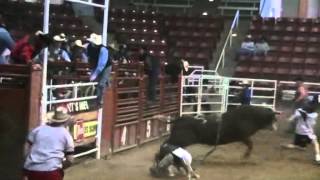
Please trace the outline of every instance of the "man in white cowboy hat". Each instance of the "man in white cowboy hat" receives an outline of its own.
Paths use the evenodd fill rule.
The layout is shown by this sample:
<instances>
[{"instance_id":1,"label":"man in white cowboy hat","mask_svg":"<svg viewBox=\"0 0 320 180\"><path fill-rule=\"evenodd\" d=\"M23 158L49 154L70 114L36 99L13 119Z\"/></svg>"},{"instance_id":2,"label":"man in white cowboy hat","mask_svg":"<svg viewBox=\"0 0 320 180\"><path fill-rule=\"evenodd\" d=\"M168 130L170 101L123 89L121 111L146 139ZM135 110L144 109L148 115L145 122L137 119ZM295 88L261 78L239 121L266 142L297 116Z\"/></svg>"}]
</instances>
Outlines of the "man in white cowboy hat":
<instances>
[{"instance_id":1,"label":"man in white cowboy hat","mask_svg":"<svg viewBox=\"0 0 320 180\"><path fill-rule=\"evenodd\" d=\"M85 51L86 46L82 43L82 41L78 39L78 40L75 41L72 48L71 53L73 61L85 63L88 63L88 57Z\"/></svg>"},{"instance_id":2,"label":"man in white cowboy hat","mask_svg":"<svg viewBox=\"0 0 320 180\"><path fill-rule=\"evenodd\" d=\"M105 87L109 85L109 77L111 72L111 68L112 62L109 58L109 52L107 48L108 47L103 46L102 41L102 36L94 33L92 33L87 41L90 43L87 47L87 53L91 70L90 81L96 81L98 82L97 93L97 102L99 106L102 105L103 101L103 95Z\"/></svg>"},{"instance_id":3,"label":"man in white cowboy hat","mask_svg":"<svg viewBox=\"0 0 320 180\"><path fill-rule=\"evenodd\" d=\"M26 159L24 165L24 175L30 180L63 180L63 170L66 166L70 166L73 160L74 146L73 138L65 127L64 127L67 122L71 119L67 112L67 108L61 106L56 108L54 114L48 118L49 122L36 128L30 132L27 138L27 144L28 146ZM66 158L65 162L62 161Z\"/></svg>"},{"instance_id":4,"label":"man in white cowboy hat","mask_svg":"<svg viewBox=\"0 0 320 180\"><path fill-rule=\"evenodd\" d=\"M241 105L250 105L251 101L251 91L249 85L250 87L250 84L248 80L244 80L240 82L240 85L244 86L243 87L243 89L241 91L239 96Z\"/></svg>"},{"instance_id":5,"label":"man in white cowboy hat","mask_svg":"<svg viewBox=\"0 0 320 180\"><path fill-rule=\"evenodd\" d=\"M69 55L67 51L62 48L62 43L66 42L67 41L65 37L64 35L64 37L60 35L55 35L53 38L53 42L51 46L49 46L49 50L48 53L49 57L49 61L62 61L71 62L70 56Z\"/></svg>"}]
</instances>

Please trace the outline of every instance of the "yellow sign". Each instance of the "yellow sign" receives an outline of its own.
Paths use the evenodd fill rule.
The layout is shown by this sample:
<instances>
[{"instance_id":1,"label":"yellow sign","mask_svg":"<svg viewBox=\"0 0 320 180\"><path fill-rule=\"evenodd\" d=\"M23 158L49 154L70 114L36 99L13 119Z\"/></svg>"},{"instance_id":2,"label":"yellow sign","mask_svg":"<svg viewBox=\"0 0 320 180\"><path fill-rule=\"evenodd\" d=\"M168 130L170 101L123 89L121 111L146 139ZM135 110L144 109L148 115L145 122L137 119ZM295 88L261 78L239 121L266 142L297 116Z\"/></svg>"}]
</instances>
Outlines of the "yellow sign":
<instances>
[{"instance_id":1,"label":"yellow sign","mask_svg":"<svg viewBox=\"0 0 320 180\"><path fill-rule=\"evenodd\" d=\"M85 138L89 137L94 136L97 134L97 126L98 122L96 121L88 121L90 122L85 122L84 125L84 136Z\"/></svg>"},{"instance_id":2,"label":"yellow sign","mask_svg":"<svg viewBox=\"0 0 320 180\"><path fill-rule=\"evenodd\" d=\"M96 135L97 133L97 126L98 122L96 120L94 121L87 121L77 120L73 127L73 136L74 140L79 141L83 140L85 138L91 137Z\"/></svg>"}]
</instances>

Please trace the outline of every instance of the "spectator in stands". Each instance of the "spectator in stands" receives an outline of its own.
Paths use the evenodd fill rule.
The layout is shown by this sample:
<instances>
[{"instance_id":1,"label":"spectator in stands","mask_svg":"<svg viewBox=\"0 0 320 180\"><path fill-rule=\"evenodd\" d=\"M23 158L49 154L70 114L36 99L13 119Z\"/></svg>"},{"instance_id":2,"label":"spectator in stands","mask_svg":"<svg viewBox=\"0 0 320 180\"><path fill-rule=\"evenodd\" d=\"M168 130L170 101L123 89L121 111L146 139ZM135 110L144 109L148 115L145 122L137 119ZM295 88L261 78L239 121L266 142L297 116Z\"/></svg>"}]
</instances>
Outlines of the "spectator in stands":
<instances>
[{"instance_id":1,"label":"spectator in stands","mask_svg":"<svg viewBox=\"0 0 320 180\"><path fill-rule=\"evenodd\" d=\"M27 139L27 146L26 150L27 156L24 165L25 176L30 180L62 180L64 175L63 168L70 166L73 161L74 145L73 139L69 132L65 127L67 123L71 118L67 113L67 108L60 106L62 107L57 107L53 115L49 120L47 124L39 126L30 132ZM66 161L63 159L66 158Z\"/></svg>"},{"instance_id":2,"label":"spectator in stands","mask_svg":"<svg viewBox=\"0 0 320 180\"><path fill-rule=\"evenodd\" d=\"M251 101L251 91L249 81L245 80L244 80L239 84L243 86L243 87L242 91L241 91L239 96L241 105L250 105Z\"/></svg>"},{"instance_id":3,"label":"spectator in stands","mask_svg":"<svg viewBox=\"0 0 320 180\"><path fill-rule=\"evenodd\" d=\"M102 44L102 36L94 33L91 33L89 40L88 38L89 43L87 47L87 54L89 59L89 63L91 67L91 70L90 81L96 81L98 82L97 93L97 98L98 104L100 107L103 103L103 95L105 87L109 85L110 84L109 79L109 78L111 71L112 63L110 59L109 61L109 54L108 49L104 46Z\"/></svg>"},{"instance_id":4,"label":"spectator in stands","mask_svg":"<svg viewBox=\"0 0 320 180\"><path fill-rule=\"evenodd\" d=\"M255 45L254 43L251 35L247 35L244 41L242 42L241 47L239 51L239 54L242 55L253 55L255 51Z\"/></svg>"},{"instance_id":5,"label":"spectator in stands","mask_svg":"<svg viewBox=\"0 0 320 180\"><path fill-rule=\"evenodd\" d=\"M255 54L261 55L260 54L264 55L268 55L267 54L270 49L270 48L267 42L266 41L265 37L260 37L262 38L259 38L255 44Z\"/></svg>"},{"instance_id":6,"label":"spectator in stands","mask_svg":"<svg viewBox=\"0 0 320 180\"><path fill-rule=\"evenodd\" d=\"M21 39L17 41L12 51L11 56L12 59L14 63L21 64L33 64L35 63L34 58L40 53L42 49L50 45L52 41L48 34L46 34L41 31L37 31L35 34L31 35L27 35L25 36Z\"/></svg>"},{"instance_id":7,"label":"spectator in stands","mask_svg":"<svg viewBox=\"0 0 320 180\"><path fill-rule=\"evenodd\" d=\"M15 44L15 43L8 31L7 31L5 26L4 21L1 15L0 16L0 64L8 64L8 61L7 56L10 55L10 52L13 48Z\"/></svg>"},{"instance_id":8,"label":"spectator in stands","mask_svg":"<svg viewBox=\"0 0 320 180\"><path fill-rule=\"evenodd\" d=\"M71 62L70 56L66 50L62 49L62 43L65 43L66 41L67 40L63 37L59 35L57 35L53 37L53 41L52 45L49 46L48 54L49 58L48 60L53 62L54 61L62 61Z\"/></svg>"},{"instance_id":9,"label":"spectator in stands","mask_svg":"<svg viewBox=\"0 0 320 180\"><path fill-rule=\"evenodd\" d=\"M85 51L85 47L86 48L84 44L83 44L81 40L76 40L74 43L73 48L72 46L72 50L71 52L73 61L77 62L88 63L88 57Z\"/></svg>"},{"instance_id":10,"label":"spectator in stands","mask_svg":"<svg viewBox=\"0 0 320 180\"><path fill-rule=\"evenodd\" d=\"M158 81L158 77L160 73L160 60L150 55L145 47L143 47L139 49L139 53L140 57L139 56L140 61L144 62L144 68L145 72L148 76L148 82L147 95L149 102L147 103L152 103L156 101L156 85Z\"/></svg>"}]
</instances>

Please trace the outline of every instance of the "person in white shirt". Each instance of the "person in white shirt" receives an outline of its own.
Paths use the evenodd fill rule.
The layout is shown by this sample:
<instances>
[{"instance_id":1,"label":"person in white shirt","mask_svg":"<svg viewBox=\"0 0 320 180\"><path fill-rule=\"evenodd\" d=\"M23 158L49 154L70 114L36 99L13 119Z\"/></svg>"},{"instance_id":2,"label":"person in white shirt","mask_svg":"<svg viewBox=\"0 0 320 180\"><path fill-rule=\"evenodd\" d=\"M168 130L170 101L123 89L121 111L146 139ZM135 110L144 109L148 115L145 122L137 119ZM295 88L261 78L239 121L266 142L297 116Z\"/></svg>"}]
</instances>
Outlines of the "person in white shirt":
<instances>
[{"instance_id":1,"label":"person in white shirt","mask_svg":"<svg viewBox=\"0 0 320 180\"><path fill-rule=\"evenodd\" d=\"M318 114L315 110L315 105L310 103L310 104L302 108L298 108L295 112L293 116L289 119L290 121L295 120L296 120L296 124L294 142L285 146L287 148L291 148L304 149L307 145L308 144L312 143L314 147L315 159L316 163L320 163L320 157L319 144L317 136L315 134L314 129L318 115Z\"/></svg>"},{"instance_id":2,"label":"person in white shirt","mask_svg":"<svg viewBox=\"0 0 320 180\"><path fill-rule=\"evenodd\" d=\"M65 107L57 107L53 115L50 119L48 124L42 125L36 128L30 132L27 139L27 143L26 148L27 154L26 159L24 165L24 173L25 177L29 180L63 180L64 173L63 172L63 168L70 166L73 161L74 146L74 142L72 137L66 128L64 127L70 118ZM67 161L63 161L65 157Z\"/></svg>"},{"instance_id":3,"label":"person in white shirt","mask_svg":"<svg viewBox=\"0 0 320 180\"><path fill-rule=\"evenodd\" d=\"M190 153L186 150L180 147L166 143L165 143L161 145L160 150L156 155L155 160L155 166L151 168L150 169L151 174L155 176L161 176L164 174L166 174L170 176L174 176L174 174L170 171L169 167L172 165L178 169L179 171L181 166L186 172L189 180L195 178L197 179L201 177L199 175L195 173L191 166L192 161L192 157Z\"/></svg>"}]
</instances>

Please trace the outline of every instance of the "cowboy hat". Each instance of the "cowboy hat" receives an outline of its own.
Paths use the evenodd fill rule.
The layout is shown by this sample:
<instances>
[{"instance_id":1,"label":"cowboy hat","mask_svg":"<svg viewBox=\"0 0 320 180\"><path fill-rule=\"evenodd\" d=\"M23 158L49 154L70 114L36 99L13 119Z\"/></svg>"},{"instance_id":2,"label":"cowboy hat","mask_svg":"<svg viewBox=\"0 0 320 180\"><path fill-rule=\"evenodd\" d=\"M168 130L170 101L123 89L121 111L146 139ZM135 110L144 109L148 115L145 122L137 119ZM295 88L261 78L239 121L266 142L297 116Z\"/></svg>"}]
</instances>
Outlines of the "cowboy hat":
<instances>
[{"instance_id":1,"label":"cowboy hat","mask_svg":"<svg viewBox=\"0 0 320 180\"><path fill-rule=\"evenodd\" d=\"M243 80L238 84L243 85L249 85L250 84L248 80Z\"/></svg>"},{"instance_id":2,"label":"cowboy hat","mask_svg":"<svg viewBox=\"0 0 320 180\"><path fill-rule=\"evenodd\" d=\"M108 44L108 48L110 48L114 50L119 51L119 47L118 49L116 45L114 42L112 42Z\"/></svg>"},{"instance_id":3,"label":"cowboy hat","mask_svg":"<svg viewBox=\"0 0 320 180\"><path fill-rule=\"evenodd\" d=\"M67 40L59 35L55 35L53 38L54 41L59 42L63 42Z\"/></svg>"},{"instance_id":4,"label":"cowboy hat","mask_svg":"<svg viewBox=\"0 0 320 180\"><path fill-rule=\"evenodd\" d=\"M39 30L37 31L36 31L35 35L38 36L43 35L47 35L47 33L42 32L44 31Z\"/></svg>"},{"instance_id":5,"label":"cowboy hat","mask_svg":"<svg viewBox=\"0 0 320 180\"><path fill-rule=\"evenodd\" d=\"M63 107L64 106L60 106L56 108L54 112L48 113L48 119L50 123L63 123L69 120L71 116L68 113L68 112L67 108Z\"/></svg>"},{"instance_id":6,"label":"cowboy hat","mask_svg":"<svg viewBox=\"0 0 320 180\"><path fill-rule=\"evenodd\" d=\"M79 40L77 40L74 42L75 46L82 48L86 48L85 47L82 43L82 41L78 39Z\"/></svg>"},{"instance_id":7,"label":"cowboy hat","mask_svg":"<svg viewBox=\"0 0 320 180\"><path fill-rule=\"evenodd\" d=\"M93 33L89 36L91 37L86 40L89 41L89 42L94 44L98 46L101 45L102 45L102 36L94 33Z\"/></svg>"}]
</instances>

